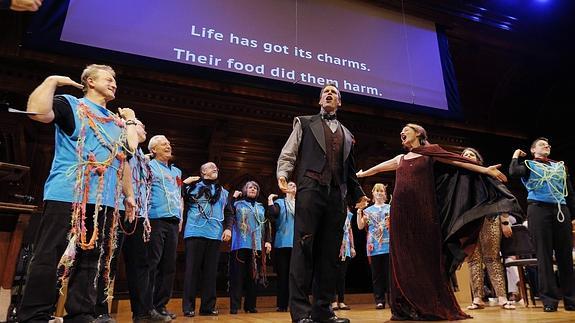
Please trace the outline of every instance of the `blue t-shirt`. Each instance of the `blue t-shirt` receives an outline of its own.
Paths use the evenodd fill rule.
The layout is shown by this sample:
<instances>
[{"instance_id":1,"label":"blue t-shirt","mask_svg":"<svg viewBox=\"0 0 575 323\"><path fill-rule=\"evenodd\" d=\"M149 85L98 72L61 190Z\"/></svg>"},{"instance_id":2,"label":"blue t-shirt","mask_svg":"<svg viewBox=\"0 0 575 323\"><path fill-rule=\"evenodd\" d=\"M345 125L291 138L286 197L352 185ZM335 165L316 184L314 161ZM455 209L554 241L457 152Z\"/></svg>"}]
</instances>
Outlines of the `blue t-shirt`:
<instances>
[{"instance_id":1,"label":"blue t-shirt","mask_svg":"<svg viewBox=\"0 0 575 323\"><path fill-rule=\"evenodd\" d=\"M172 165L168 165L158 161L156 159L152 159L149 163L150 169L152 174L150 203L148 213L150 219L169 218L181 218L182 212L181 188L182 182L181 178L182 172L176 167Z\"/></svg>"},{"instance_id":2,"label":"blue t-shirt","mask_svg":"<svg viewBox=\"0 0 575 323\"><path fill-rule=\"evenodd\" d=\"M351 257L351 243L350 238L351 222L353 215L353 213L349 212L347 212L346 220L345 220L343 228L343 236L341 249L340 256L342 260L345 260L345 257Z\"/></svg>"},{"instance_id":3,"label":"blue t-shirt","mask_svg":"<svg viewBox=\"0 0 575 323\"><path fill-rule=\"evenodd\" d=\"M261 251L263 241L262 240L263 233L265 229L265 210L262 204L256 201L253 206L250 201L241 200L234 203L235 213L235 220L232 229L232 242L231 251L244 248Z\"/></svg>"},{"instance_id":4,"label":"blue t-shirt","mask_svg":"<svg viewBox=\"0 0 575 323\"><path fill-rule=\"evenodd\" d=\"M276 230L274 242L274 248L292 248L293 244L294 228L294 221L295 203L291 204L288 203L285 198L280 198L273 203L278 206L280 211L275 224L275 230Z\"/></svg>"},{"instance_id":5,"label":"blue t-shirt","mask_svg":"<svg viewBox=\"0 0 575 323\"><path fill-rule=\"evenodd\" d=\"M367 244L366 248L368 256L372 256L389 253L389 233L385 225L385 219L390 213L390 204L384 204L381 206L377 206L373 205L367 208L363 211L368 217L369 220L367 226Z\"/></svg>"},{"instance_id":6,"label":"blue t-shirt","mask_svg":"<svg viewBox=\"0 0 575 323\"><path fill-rule=\"evenodd\" d=\"M210 204L206 195L202 195L196 198L199 191L208 186L212 197L216 192L216 184L210 184L206 185L202 180L196 184L194 188L186 194L189 205L186 224L184 232L184 238L195 237L200 237L217 240L221 240L223 230L224 212L228 199L228 191L222 188L220 194L219 198L214 204Z\"/></svg>"},{"instance_id":7,"label":"blue t-shirt","mask_svg":"<svg viewBox=\"0 0 575 323\"><path fill-rule=\"evenodd\" d=\"M528 195L527 199L537 201L548 203L553 203L566 204L566 201L564 193L566 191L565 186L566 170L563 162L554 162L550 161L548 164L530 160L524 161L530 170L530 174L528 179L522 178L522 181L528 191Z\"/></svg>"},{"instance_id":8,"label":"blue t-shirt","mask_svg":"<svg viewBox=\"0 0 575 323\"><path fill-rule=\"evenodd\" d=\"M74 132L69 136L55 123L55 153L50 172L44 187L44 200L50 200L66 202L82 202L84 192L88 190L87 204L96 204L98 199L97 194L101 191L101 204L113 208L116 204L116 193L121 190L121 183L118 183L118 178L121 173L119 155L124 154L123 138L125 137L125 128L122 121L115 114L103 107L85 98L79 99L69 95L62 95L68 102L72 110L75 125ZM100 172L103 174L103 186L99 187ZM89 177L89 188L85 184L85 176ZM102 118L108 119L108 122L101 122ZM93 122L88 122L90 115ZM96 165L102 168L96 169ZM95 129L90 126L95 125ZM76 184L80 186L76 189Z\"/></svg>"}]
</instances>

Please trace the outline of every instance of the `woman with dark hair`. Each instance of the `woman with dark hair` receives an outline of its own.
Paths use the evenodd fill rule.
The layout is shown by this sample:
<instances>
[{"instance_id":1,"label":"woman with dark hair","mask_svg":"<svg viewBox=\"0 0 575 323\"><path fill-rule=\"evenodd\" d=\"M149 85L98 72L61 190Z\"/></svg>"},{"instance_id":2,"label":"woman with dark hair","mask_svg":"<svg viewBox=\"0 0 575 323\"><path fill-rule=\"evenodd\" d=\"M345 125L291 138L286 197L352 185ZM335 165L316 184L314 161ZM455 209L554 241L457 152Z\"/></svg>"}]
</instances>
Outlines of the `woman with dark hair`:
<instances>
[{"instance_id":1,"label":"woman with dark hair","mask_svg":"<svg viewBox=\"0 0 575 323\"><path fill-rule=\"evenodd\" d=\"M473 243L483 217L497 212L521 212L515 198L501 185L487 176L503 181L507 179L497 168L501 165L486 167L479 165L460 155L448 152L437 145L428 144L426 130L415 124L407 124L401 131L402 144L409 152L379 164L365 171L359 171L356 176L364 177L387 171L397 171L390 218L390 259L391 269L390 300L393 320L458 320L471 318L460 309L449 282L449 276L465 258L464 248ZM461 168L470 171L460 172Z\"/></svg>"},{"instance_id":2,"label":"woman with dark hair","mask_svg":"<svg viewBox=\"0 0 575 323\"><path fill-rule=\"evenodd\" d=\"M265 209L262 203L256 201L260 192L260 188L257 182L253 181L249 181L243 186L242 193L243 199L239 200L234 203L235 215L232 228L232 242L230 256L230 314L237 314L239 307L240 309L243 291L245 288L244 309L245 313L256 313L256 285L258 281L265 279L265 273L261 273L258 269L258 258L261 256L263 263L261 267L265 271L265 256L271 252L271 246L269 234L269 222L266 221L265 214ZM262 254L262 248L265 248L265 254Z\"/></svg>"},{"instance_id":3,"label":"woman with dark hair","mask_svg":"<svg viewBox=\"0 0 575 323\"><path fill-rule=\"evenodd\" d=\"M515 306L507 300L505 285L504 269L500 259L500 246L502 232L505 237L510 237L512 232L508 214L496 214L491 216L485 217L479 233L478 242L473 252L467 261L469 266L473 297L472 304L466 308L470 310L484 309L483 299L484 295L484 265L487 270L490 281L502 309L510 310L514 310ZM468 147L463 150L461 155L480 164L478 165L483 165L483 158L476 149Z\"/></svg>"}]
</instances>

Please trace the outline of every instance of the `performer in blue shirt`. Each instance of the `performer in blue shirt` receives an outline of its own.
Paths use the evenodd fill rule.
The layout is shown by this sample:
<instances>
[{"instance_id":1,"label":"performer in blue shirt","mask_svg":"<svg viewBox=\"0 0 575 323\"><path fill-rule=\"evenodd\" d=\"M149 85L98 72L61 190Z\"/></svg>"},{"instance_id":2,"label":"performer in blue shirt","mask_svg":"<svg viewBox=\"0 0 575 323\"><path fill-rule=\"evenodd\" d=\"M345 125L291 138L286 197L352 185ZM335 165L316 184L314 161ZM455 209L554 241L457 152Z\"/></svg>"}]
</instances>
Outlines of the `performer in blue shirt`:
<instances>
[{"instance_id":1,"label":"performer in blue shirt","mask_svg":"<svg viewBox=\"0 0 575 323\"><path fill-rule=\"evenodd\" d=\"M509 168L509 172L512 177L520 178L528 191L527 202L527 217L529 221L529 230L535 241L538 266L539 293L544 306L544 312L555 312L562 296L565 310L575 311L575 284L572 253L573 247L572 229L575 221L572 217L575 211L575 193L564 162L549 159L551 147L547 138L540 137L533 142L530 149L534 159L519 163L519 157L525 157L526 153L519 149L514 152ZM553 262L554 256L557 263L561 288L557 286Z\"/></svg>"},{"instance_id":2,"label":"performer in blue shirt","mask_svg":"<svg viewBox=\"0 0 575 323\"><path fill-rule=\"evenodd\" d=\"M176 315L166 310L166 306L171 297L172 289L176 271L176 256L178 237L178 232L181 231L183 207L182 190L182 171L170 163L172 156L172 149L169 141L164 135L156 135L151 138L148 145L149 150L153 157L149 164L152 176L151 187L151 194L148 215L151 226L151 231L148 251L150 266L150 287L148 292L153 292L153 305L156 311L163 315L167 315L174 319Z\"/></svg>"},{"instance_id":3,"label":"performer in blue shirt","mask_svg":"<svg viewBox=\"0 0 575 323\"><path fill-rule=\"evenodd\" d=\"M98 274L98 264L104 250L111 256L115 247L115 235L104 241L103 232L115 232L122 191L125 197L124 202L128 219L133 220L135 203L131 182L130 168L126 162L126 156L136 148L137 137L134 127L129 126L125 120L135 120L135 113L130 109L119 109L123 118L107 109L107 103L113 100L117 89L114 70L110 66L93 64L86 67L81 76L82 85L65 76L50 76L34 90L29 99L27 111L33 113L31 119L44 123L53 123L55 127L55 151L51 170L44 188L44 211L34 245L35 249L26 280L26 286L18 314L20 322L46 322L50 320L58 298L57 284L68 281L68 290L65 308L67 313L66 320L80 322L93 320L97 294L94 282ZM57 87L74 86L84 90L84 98L79 98L69 95L54 95ZM102 272L109 273L109 261L105 261L107 269ZM107 273L105 283L106 289L109 282Z\"/></svg>"},{"instance_id":4,"label":"performer in blue shirt","mask_svg":"<svg viewBox=\"0 0 575 323\"><path fill-rule=\"evenodd\" d=\"M216 280L221 241L229 241L231 237L231 229L233 218L233 209L228 191L217 182L218 176L218 169L215 163L209 162L202 165L200 169L200 179L185 187L185 200L188 206L187 219L184 231L186 266L184 281L184 293L182 304L184 316L189 317L195 317L195 298L197 290L201 287L201 302L199 315L208 315L215 316L219 314L216 308Z\"/></svg>"},{"instance_id":5,"label":"performer in blue shirt","mask_svg":"<svg viewBox=\"0 0 575 323\"><path fill-rule=\"evenodd\" d=\"M357 224L359 229L367 228L367 239L366 249L371 269L373 290L376 305L376 309L384 309L386 304L385 299L385 294L388 293L389 285L389 225L390 205L386 204L387 200L386 185L377 182L372 189L372 195L374 204L364 210L358 210Z\"/></svg>"},{"instance_id":6,"label":"performer in blue shirt","mask_svg":"<svg viewBox=\"0 0 575 323\"><path fill-rule=\"evenodd\" d=\"M287 312L289 299L289 272L294 232L295 198L297 187L294 181L289 181L285 197L274 200L277 196L275 193L268 196L268 217L274 222L275 234L273 249L274 268L277 274L278 288L276 301L277 305L276 311L281 312Z\"/></svg>"},{"instance_id":7,"label":"performer in blue shirt","mask_svg":"<svg viewBox=\"0 0 575 323\"><path fill-rule=\"evenodd\" d=\"M139 146L134 155L129 160L132 176L132 182L136 204L137 219L131 224L123 220L124 209L121 207L121 216L118 228L117 248L110 265L110 276L114 278L117 268L117 261L121 248L123 252L123 256L130 299L133 322L163 322L171 320L170 316L162 315L153 308L151 295L147 290L150 284L150 268L148 254L148 243L151 231L150 223L148 217L148 209L151 190L151 174L148 158ZM97 317L93 323L115 323L109 313L109 301L113 295L106 291L102 274L98 282L98 297L95 309ZM133 120L138 137L139 144L144 143L147 135L144 124L138 119ZM106 267L101 265L102 270Z\"/></svg>"},{"instance_id":8,"label":"performer in blue shirt","mask_svg":"<svg viewBox=\"0 0 575 323\"><path fill-rule=\"evenodd\" d=\"M264 206L256 200L259 195L260 189L259 185L253 181L248 181L244 186L242 190L242 195L244 198L234 203L235 215L232 230L232 243L230 255L230 314L237 314L239 308L241 304L242 293L245 288L244 311L248 313L256 313L256 285L259 280L265 283L266 275L265 271L266 263L266 255L270 253L272 246L270 242L269 231L269 223L266 219ZM261 271L258 265L258 258L261 258ZM261 251L265 248L265 254Z\"/></svg>"},{"instance_id":9,"label":"performer in blue shirt","mask_svg":"<svg viewBox=\"0 0 575 323\"><path fill-rule=\"evenodd\" d=\"M350 310L351 308L344 303L345 293L345 283L348 264L351 258L355 258L356 254L354 243L353 233L351 225L353 215L348 206L346 217L343 228L343 236L340 249L340 256L339 254L340 262L337 269L336 282L336 292L334 295L333 301L331 305L333 310Z\"/></svg>"}]
</instances>

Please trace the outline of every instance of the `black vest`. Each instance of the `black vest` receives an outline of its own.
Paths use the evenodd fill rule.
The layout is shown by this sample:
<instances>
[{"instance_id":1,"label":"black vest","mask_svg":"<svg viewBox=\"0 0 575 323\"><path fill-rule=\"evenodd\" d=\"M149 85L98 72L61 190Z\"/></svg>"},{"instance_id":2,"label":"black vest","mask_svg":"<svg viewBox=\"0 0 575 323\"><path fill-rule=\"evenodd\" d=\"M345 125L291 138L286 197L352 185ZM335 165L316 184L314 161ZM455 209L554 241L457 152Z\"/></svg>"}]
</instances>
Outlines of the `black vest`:
<instances>
[{"instance_id":1,"label":"black vest","mask_svg":"<svg viewBox=\"0 0 575 323\"><path fill-rule=\"evenodd\" d=\"M344 176L343 154L344 132L340 123L335 133L333 133L327 124L322 120L320 115L299 117L301 124L302 132L302 136L299 148L297 179L298 184L305 175L316 180L322 185L338 185L345 183ZM316 120L320 122L322 128L316 128L316 131L322 131L324 136L326 152L323 150L312 130L310 124Z\"/></svg>"}]
</instances>

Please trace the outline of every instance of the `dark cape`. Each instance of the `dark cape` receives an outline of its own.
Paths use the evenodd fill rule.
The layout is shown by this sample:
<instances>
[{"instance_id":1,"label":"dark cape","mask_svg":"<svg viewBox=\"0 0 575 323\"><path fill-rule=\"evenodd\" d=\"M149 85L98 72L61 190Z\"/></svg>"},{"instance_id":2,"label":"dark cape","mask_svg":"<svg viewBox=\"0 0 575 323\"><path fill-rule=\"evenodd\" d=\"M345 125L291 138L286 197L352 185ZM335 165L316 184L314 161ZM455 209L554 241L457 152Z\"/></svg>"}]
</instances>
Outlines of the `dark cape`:
<instances>
[{"instance_id":1,"label":"dark cape","mask_svg":"<svg viewBox=\"0 0 575 323\"><path fill-rule=\"evenodd\" d=\"M512 215L520 222L525 216L515 196L509 191L505 185L490 176L473 172L441 162L435 164L434 171L437 203L441 224L441 229L445 261L445 267L449 275L453 274L474 249L484 217L495 216L505 213ZM474 163L469 159L454 153L449 152L434 144L413 148L412 152L434 158L438 158L468 163Z\"/></svg>"}]
</instances>

